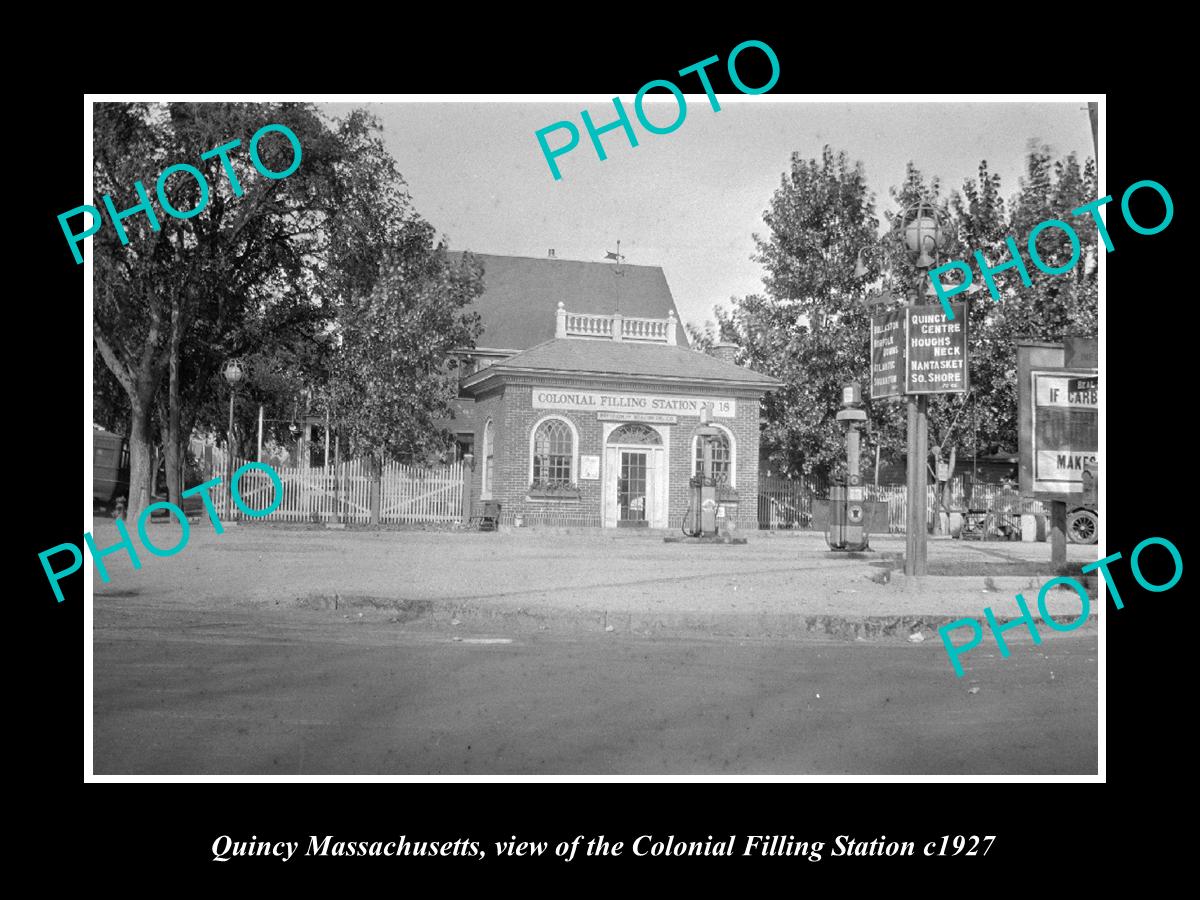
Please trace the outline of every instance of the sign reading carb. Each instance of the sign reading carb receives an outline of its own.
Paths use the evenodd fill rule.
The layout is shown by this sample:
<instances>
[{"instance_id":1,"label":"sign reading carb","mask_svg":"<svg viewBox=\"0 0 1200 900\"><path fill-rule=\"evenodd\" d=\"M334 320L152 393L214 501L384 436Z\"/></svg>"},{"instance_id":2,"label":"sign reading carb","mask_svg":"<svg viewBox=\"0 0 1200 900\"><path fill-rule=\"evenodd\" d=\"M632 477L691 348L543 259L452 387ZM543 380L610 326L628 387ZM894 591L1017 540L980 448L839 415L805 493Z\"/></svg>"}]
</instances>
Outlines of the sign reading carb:
<instances>
[{"instance_id":1,"label":"sign reading carb","mask_svg":"<svg viewBox=\"0 0 1200 900\"><path fill-rule=\"evenodd\" d=\"M1092 337L1068 336L1061 342L1017 341L1018 430L1020 491L1024 498L1067 503L1071 507L1095 502L1100 468L1098 431L1099 395L1098 341Z\"/></svg>"},{"instance_id":2,"label":"sign reading carb","mask_svg":"<svg viewBox=\"0 0 1200 900\"><path fill-rule=\"evenodd\" d=\"M1084 471L1098 468L1098 375L1092 370L1071 370L1031 371L1033 455L1033 491L1044 492L1082 494L1084 490Z\"/></svg>"}]
</instances>

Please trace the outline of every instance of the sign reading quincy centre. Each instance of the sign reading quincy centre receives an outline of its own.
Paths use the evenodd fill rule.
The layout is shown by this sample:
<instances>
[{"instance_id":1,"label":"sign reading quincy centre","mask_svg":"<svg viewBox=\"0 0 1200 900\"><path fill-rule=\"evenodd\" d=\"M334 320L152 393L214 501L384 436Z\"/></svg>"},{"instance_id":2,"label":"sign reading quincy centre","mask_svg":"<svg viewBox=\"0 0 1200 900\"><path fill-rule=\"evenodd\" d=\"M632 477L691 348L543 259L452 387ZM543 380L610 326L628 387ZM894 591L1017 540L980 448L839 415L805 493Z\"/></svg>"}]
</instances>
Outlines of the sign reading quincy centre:
<instances>
[{"instance_id":1,"label":"sign reading quincy centre","mask_svg":"<svg viewBox=\"0 0 1200 900\"><path fill-rule=\"evenodd\" d=\"M1032 371L1033 491L1083 493L1085 486L1084 472L1096 468L1098 460L1098 376L1089 370L1075 371Z\"/></svg>"},{"instance_id":2,"label":"sign reading quincy centre","mask_svg":"<svg viewBox=\"0 0 1200 900\"><path fill-rule=\"evenodd\" d=\"M948 319L945 312L938 306L913 306L907 308L907 342L906 393L940 393L965 392L969 387L967 361L967 318L965 314L965 304L949 304L953 309L953 320Z\"/></svg>"},{"instance_id":3,"label":"sign reading quincy centre","mask_svg":"<svg viewBox=\"0 0 1200 900\"><path fill-rule=\"evenodd\" d=\"M532 407L538 409L574 410L605 412L664 414L699 417L702 404L711 403L714 417L732 418L736 417L736 401L730 398L685 397L675 396L616 393L609 393L568 388L534 387L532 393Z\"/></svg>"}]
</instances>

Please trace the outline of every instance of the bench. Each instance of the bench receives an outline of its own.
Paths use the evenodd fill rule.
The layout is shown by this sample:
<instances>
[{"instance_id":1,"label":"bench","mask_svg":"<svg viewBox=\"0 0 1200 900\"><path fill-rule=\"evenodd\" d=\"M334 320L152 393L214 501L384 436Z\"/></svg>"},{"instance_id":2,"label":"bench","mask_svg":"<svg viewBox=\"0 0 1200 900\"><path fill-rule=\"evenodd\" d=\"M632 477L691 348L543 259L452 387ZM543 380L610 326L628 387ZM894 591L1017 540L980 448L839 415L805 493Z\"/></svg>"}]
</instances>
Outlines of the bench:
<instances>
[{"instance_id":1,"label":"bench","mask_svg":"<svg viewBox=\"0 0 1200 900\"><path fill-rule=\"evenodd\" d=\"M473 502L471 515L468 522L468 527L477 525L480 531L493 531L498 528L500 513L500 503L496 501L487 500Z\"/></svg>"}]
</instances>

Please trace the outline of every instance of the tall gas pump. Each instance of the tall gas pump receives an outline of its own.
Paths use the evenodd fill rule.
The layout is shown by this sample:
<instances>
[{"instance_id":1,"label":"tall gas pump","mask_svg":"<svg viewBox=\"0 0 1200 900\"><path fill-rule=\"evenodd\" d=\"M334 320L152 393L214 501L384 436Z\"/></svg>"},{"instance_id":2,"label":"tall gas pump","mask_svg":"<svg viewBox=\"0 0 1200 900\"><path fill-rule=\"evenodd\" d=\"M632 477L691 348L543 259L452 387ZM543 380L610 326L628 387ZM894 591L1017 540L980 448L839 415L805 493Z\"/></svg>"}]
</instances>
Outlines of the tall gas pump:
<instances>
[{"instance_id":1,"label":"tall gas pump","mask_svg":"<svg viewBox=\"0 0 1200 900\"><path fill-rule=\"evenodd\" d=\"M696 430L701 450L701 466L699 472L690 479L691 500L682 530L691 537L715 537L717 533L718 508L717 487L713 465L714 447L722 434L719 429L709 424L711 405L703 404L700 410L701 426Z\"/></svg>"},{"instance_id":2,"label":"tall gas pump","mask_svg":"<svg viewBox=\"0 0 1200 900\"><path fill-rule=\"evenodd\" d=\"M830 506L828 542L833 550L860 551L869 549L864 486L859 472L860 458L860 424L866 421L867 415L862 406L861 390L856 382L843 385L842 408L836 415L837 420L846 423L846 476L834 482L830 490Z\"/></svg>"}]
</instances>

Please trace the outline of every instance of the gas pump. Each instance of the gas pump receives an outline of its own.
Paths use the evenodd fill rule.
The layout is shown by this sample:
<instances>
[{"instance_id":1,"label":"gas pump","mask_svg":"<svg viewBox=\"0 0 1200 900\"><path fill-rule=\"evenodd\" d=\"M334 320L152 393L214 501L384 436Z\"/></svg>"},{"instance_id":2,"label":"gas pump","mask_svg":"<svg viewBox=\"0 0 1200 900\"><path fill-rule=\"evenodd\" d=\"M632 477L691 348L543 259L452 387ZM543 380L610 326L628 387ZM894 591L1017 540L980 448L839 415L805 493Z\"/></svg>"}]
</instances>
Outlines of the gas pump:
<instances>
[{"instance_id":1,"label":"gas pump","mask_svg":"<svg viewBox=\"0 0 1200 900\"><path fill-rule=\"evenodd\" d=\"M859 470L860 437L859 432L860 423L865 422L867 417L862 407L861 391L858 383L849 383L843 386L842 408L836 415L837 420L847 423L846 442L847 473L845 478L836 480L830 490L830 508L828 542L833 550L860 551L869 549L866 517L865 490Z\"/></svg>"},{"instance_id":2,"label":"gas pump","mask_svg":"<svg viewBox=\"0 0 1200 900\"><path fill-rule=\"evenodd\" d=\"M683 526L684 533L692 537L715 537L717 533L717 522L719 505L717 497L717 486L713 468L713 449L722 432L709 424L710 404L702 404L700 411L701 426L697 430L702 456L700 471L690 479L691 500Z\"/></svg>"}]
</instances>

